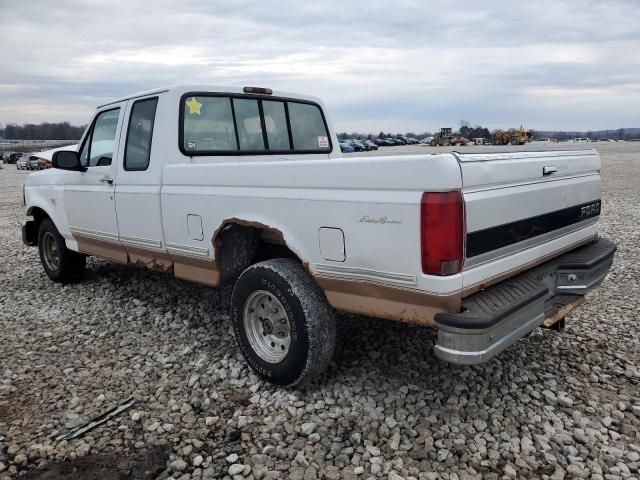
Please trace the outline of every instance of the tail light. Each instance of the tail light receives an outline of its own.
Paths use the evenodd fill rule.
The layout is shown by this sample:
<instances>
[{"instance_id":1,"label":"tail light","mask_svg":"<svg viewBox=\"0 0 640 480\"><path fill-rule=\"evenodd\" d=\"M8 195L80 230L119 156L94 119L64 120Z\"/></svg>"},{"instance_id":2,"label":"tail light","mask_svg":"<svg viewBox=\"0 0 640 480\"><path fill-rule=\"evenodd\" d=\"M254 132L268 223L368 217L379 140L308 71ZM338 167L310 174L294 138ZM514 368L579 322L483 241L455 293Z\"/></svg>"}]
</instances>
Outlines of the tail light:
<instances>
[{"instance_id":1,"label":"tail light","mask_svg":"<svg viewBox=\"0 0 640 480\"><path fill-rule=\"evenodd\" d=\"M423 194L421 202L421 241L422 269L424 274L443 276L456 274L462 270L463 258L464 233L465 229L464 220L464 205L461 191L452 191L450 192L428 192Z\"/></svg>"}]
</instances>

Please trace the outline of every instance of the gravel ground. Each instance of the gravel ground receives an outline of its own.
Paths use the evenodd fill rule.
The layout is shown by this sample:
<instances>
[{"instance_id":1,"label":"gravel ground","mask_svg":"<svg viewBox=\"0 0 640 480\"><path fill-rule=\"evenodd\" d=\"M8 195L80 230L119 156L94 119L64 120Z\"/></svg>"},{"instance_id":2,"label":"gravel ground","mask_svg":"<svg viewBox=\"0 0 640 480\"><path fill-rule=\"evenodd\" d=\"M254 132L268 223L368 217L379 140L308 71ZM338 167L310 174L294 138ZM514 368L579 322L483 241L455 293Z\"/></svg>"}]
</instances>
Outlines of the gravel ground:
<instances>
[{"instance_id":1,"label":"gravel ground","mask_svg":"<svg viewBox=\"0 0 640 480\"><path fill-rule=\"evenodd\" d=\"M23 216L21 188L26 174L6 165L0 175L0 478L149 478L362 479L573 478L636 478L640 476L640 256L640 144L599 145L603 161L603 233L618 243L619 253L608 280L568 320L563 334L539 329L484 366L454 367L438 361L432 352L436 331L362 317L339 315L337 354L326 375L302 389L288 390L273 388L253 375L236 349L228 315L230 289L210 289L151 272L127 268L92 259L84 283L66 287L51 283L41 268L36 250L22 246L19 229ZM135 405L78 439L57 441L55 437L132 397ZM428 147L395 147L387 153L430 152Z\"/></svg>"}]
</instances>

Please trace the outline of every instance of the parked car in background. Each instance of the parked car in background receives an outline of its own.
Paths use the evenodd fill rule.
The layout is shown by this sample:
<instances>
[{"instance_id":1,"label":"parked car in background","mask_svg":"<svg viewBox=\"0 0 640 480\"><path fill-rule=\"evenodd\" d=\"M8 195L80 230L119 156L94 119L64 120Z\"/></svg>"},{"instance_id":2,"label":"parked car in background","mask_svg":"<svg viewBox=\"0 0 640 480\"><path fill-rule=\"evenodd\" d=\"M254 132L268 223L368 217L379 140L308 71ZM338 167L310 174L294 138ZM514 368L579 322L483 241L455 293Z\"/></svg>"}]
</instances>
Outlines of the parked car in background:
<instances>
[{"instance_id":1,"label":"parked car in background","mask_svg":"<svg viewBox=\"0 0 640 480\"><path fill-rule=\"evenodd\" d=\"M23 153L19 152L14 152L9 155L9 159L8 163L12 164L16 164L19 159L23 156Z\"/></svg>"},{"instance_id":2,"label":"parked car in background","mask_svg":"<svg viewBox=\"0 0 640 480\"><path fill-rule=\"evenodd\" d=\"M360 152L365 150L363 146L363 145L360 144L352 139L349 139L348 141L349 145L353 148L355 152Z\"/></svg>"},{"instance_id":3,"label":"parked car in background","mask_svg":"<svg viewBox=\"0 0 640 480\"><path fill-rule=\"evenodd\" d=\"M371 140L367 140L369 139L363 141L363 143L369 147L369 150L378 150L378 145L377 145Z\"/></svg>"},{"instance_id":4,"label":"parked car in background","mask_svg":"<svg viewBox=\"0 0 640 480\"><path fill-rule=\"evenodd\" d=\"M381 146L391 146L392 144L388 139L384 138L376 138L372 140L376 145Z\"/></svg>"},{"instance_id":5,"label":"parked car in background","mask_svg":"<svg viewBox=\"0 0 640 480\"><path fill-rule=\"evenodd\" d=\"M355 151L353 147L350 143L344 141L340 141L339 144L340 148L343 153L351 153Z\"/></svg>"},{"instance_id":6,"label":"parked car in background","mask_svg":"<svg viewBox=\"0 0 640 480\"><path fill-rule=\"evenodd\" d=\"M424 138L418 143L423 144L425 144L430 145L433 139L433 137L431 136L429 136Z\"/></svg>"},{"instance_id":7,"label":"parked car in background","mask_svg":"<svg viewBox=\"0 0 640 480\"><path fill-rule=\"evenodd\" d=\"M577 137L569 141L572 143L590 143L591 141L591 139L584 137Z\"/></svg>"},{"instance_id":8,"label":"parked car in background","mask_svg":"<svg viewBox=\"0 0 640 480\"><path fill-rule=\"evenodd\" d=\"M39 165L39 170L43 170L45 169L52 168L52 162L50 159L44 158L39 157L38 161Z\"/></svg>"},{"instance_id":9,"label":"parked car in background","mask_svg":"<svg viewBox=\"0 0 640 480\"><path fill-rule=\"evenodd\" d=\"M52 167L52 159L53 155L56 151L65 150L73 150L77 151L78 144L73 144L38 152L32 155L38 159L38 170L48 169Z\"/></svg>"},{"instance_id":10,"label":"parked car in background","mask_svg":"<svg viewBox=\"0 0 640 480\"><path fill-rule=\"evenodd\" d=\"M38 170L40 169L39 164L39 157L34 155L29 155L28 158L28 166L29 170Z\"/></svg>"},{"instance_id":11,"label":"parked car in background","mask_svg":"<svg viewBox=\"0 0 640 480\"><path fill-rule=\"evenodd\" d=\"M352 143L354 145L354 149L356 146L361 148L363 152L364 151L370 151L372 148L362 140L353 140Z\"/></svg>"},{"instance_id":12,"label":"parked car in background","mask_svg":"<svg viewBox=\"0 0 640 480\"><path fill-rule=\"evenodd\" d=\"M18 170L29 170L29 161L27 157L26 156L22 156L18 158L16 162L16 166Z\"/></svg>"}]
</instances>

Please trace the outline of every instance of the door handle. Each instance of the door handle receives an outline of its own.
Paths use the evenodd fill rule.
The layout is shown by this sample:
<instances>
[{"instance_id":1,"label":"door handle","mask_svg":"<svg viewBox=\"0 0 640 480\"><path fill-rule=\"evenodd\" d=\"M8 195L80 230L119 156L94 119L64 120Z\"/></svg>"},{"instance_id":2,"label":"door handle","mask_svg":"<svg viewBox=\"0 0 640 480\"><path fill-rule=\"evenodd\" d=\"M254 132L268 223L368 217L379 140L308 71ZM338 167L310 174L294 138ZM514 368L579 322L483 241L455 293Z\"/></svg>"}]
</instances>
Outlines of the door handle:
<instances>
[{"instance_id":1,"label":"door handle","mask_svg":"<svg viewBox=\"0 0 640 480\"><path fill-rule=\"evenodd\" d=\"M543 175L545 176L550 175L557 172L557 168L552 166L544 166L543 169Z\"/></svg>"},{"instance_id":2,"label":"door handle","mask_svg":"<svg viewBox=\"0 0 640 480\"><path fill-rule=\"evenodd\" d=\"M104 183L113 184L113 178L110 177L105 175L99 179L99 181Z\"/></svg>"}]
</instances>

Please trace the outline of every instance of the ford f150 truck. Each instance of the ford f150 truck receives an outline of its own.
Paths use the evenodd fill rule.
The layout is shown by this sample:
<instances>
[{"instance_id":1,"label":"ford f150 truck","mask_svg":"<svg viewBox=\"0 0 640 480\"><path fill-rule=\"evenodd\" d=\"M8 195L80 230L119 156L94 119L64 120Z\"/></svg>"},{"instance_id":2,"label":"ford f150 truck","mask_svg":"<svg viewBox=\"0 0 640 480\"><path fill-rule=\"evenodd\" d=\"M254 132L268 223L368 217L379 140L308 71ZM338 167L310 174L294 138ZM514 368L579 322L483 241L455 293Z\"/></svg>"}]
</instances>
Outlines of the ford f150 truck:
<instances>
[{"instance_id":1,"label":"ford f150 truck","mask_svg":"<svg viewBox=\"0 0 640 480\"><path fill-rule=\"evenodd\" d=\"M266 380L279 385L293 385L325 369L332 356L336 339L334 309L438 328L435 355L451 363L472 364L487 361L536 327L559 321L604 279L612 263L616 245L598 235L600 200L600 159L595 150L465 154L455 153L342 158L337 137L319 99L254 87L224 88L177 86L133 95L99 106L76 151L56 151L52 169L29 175L24 194L28 218L22 229L24 243L38 247L43 269L54 282L70 282L81 278L87 255L152 269L211 286L233 284L231 317L238 344L249 365Z\"/></svg>"}]
</instances>

